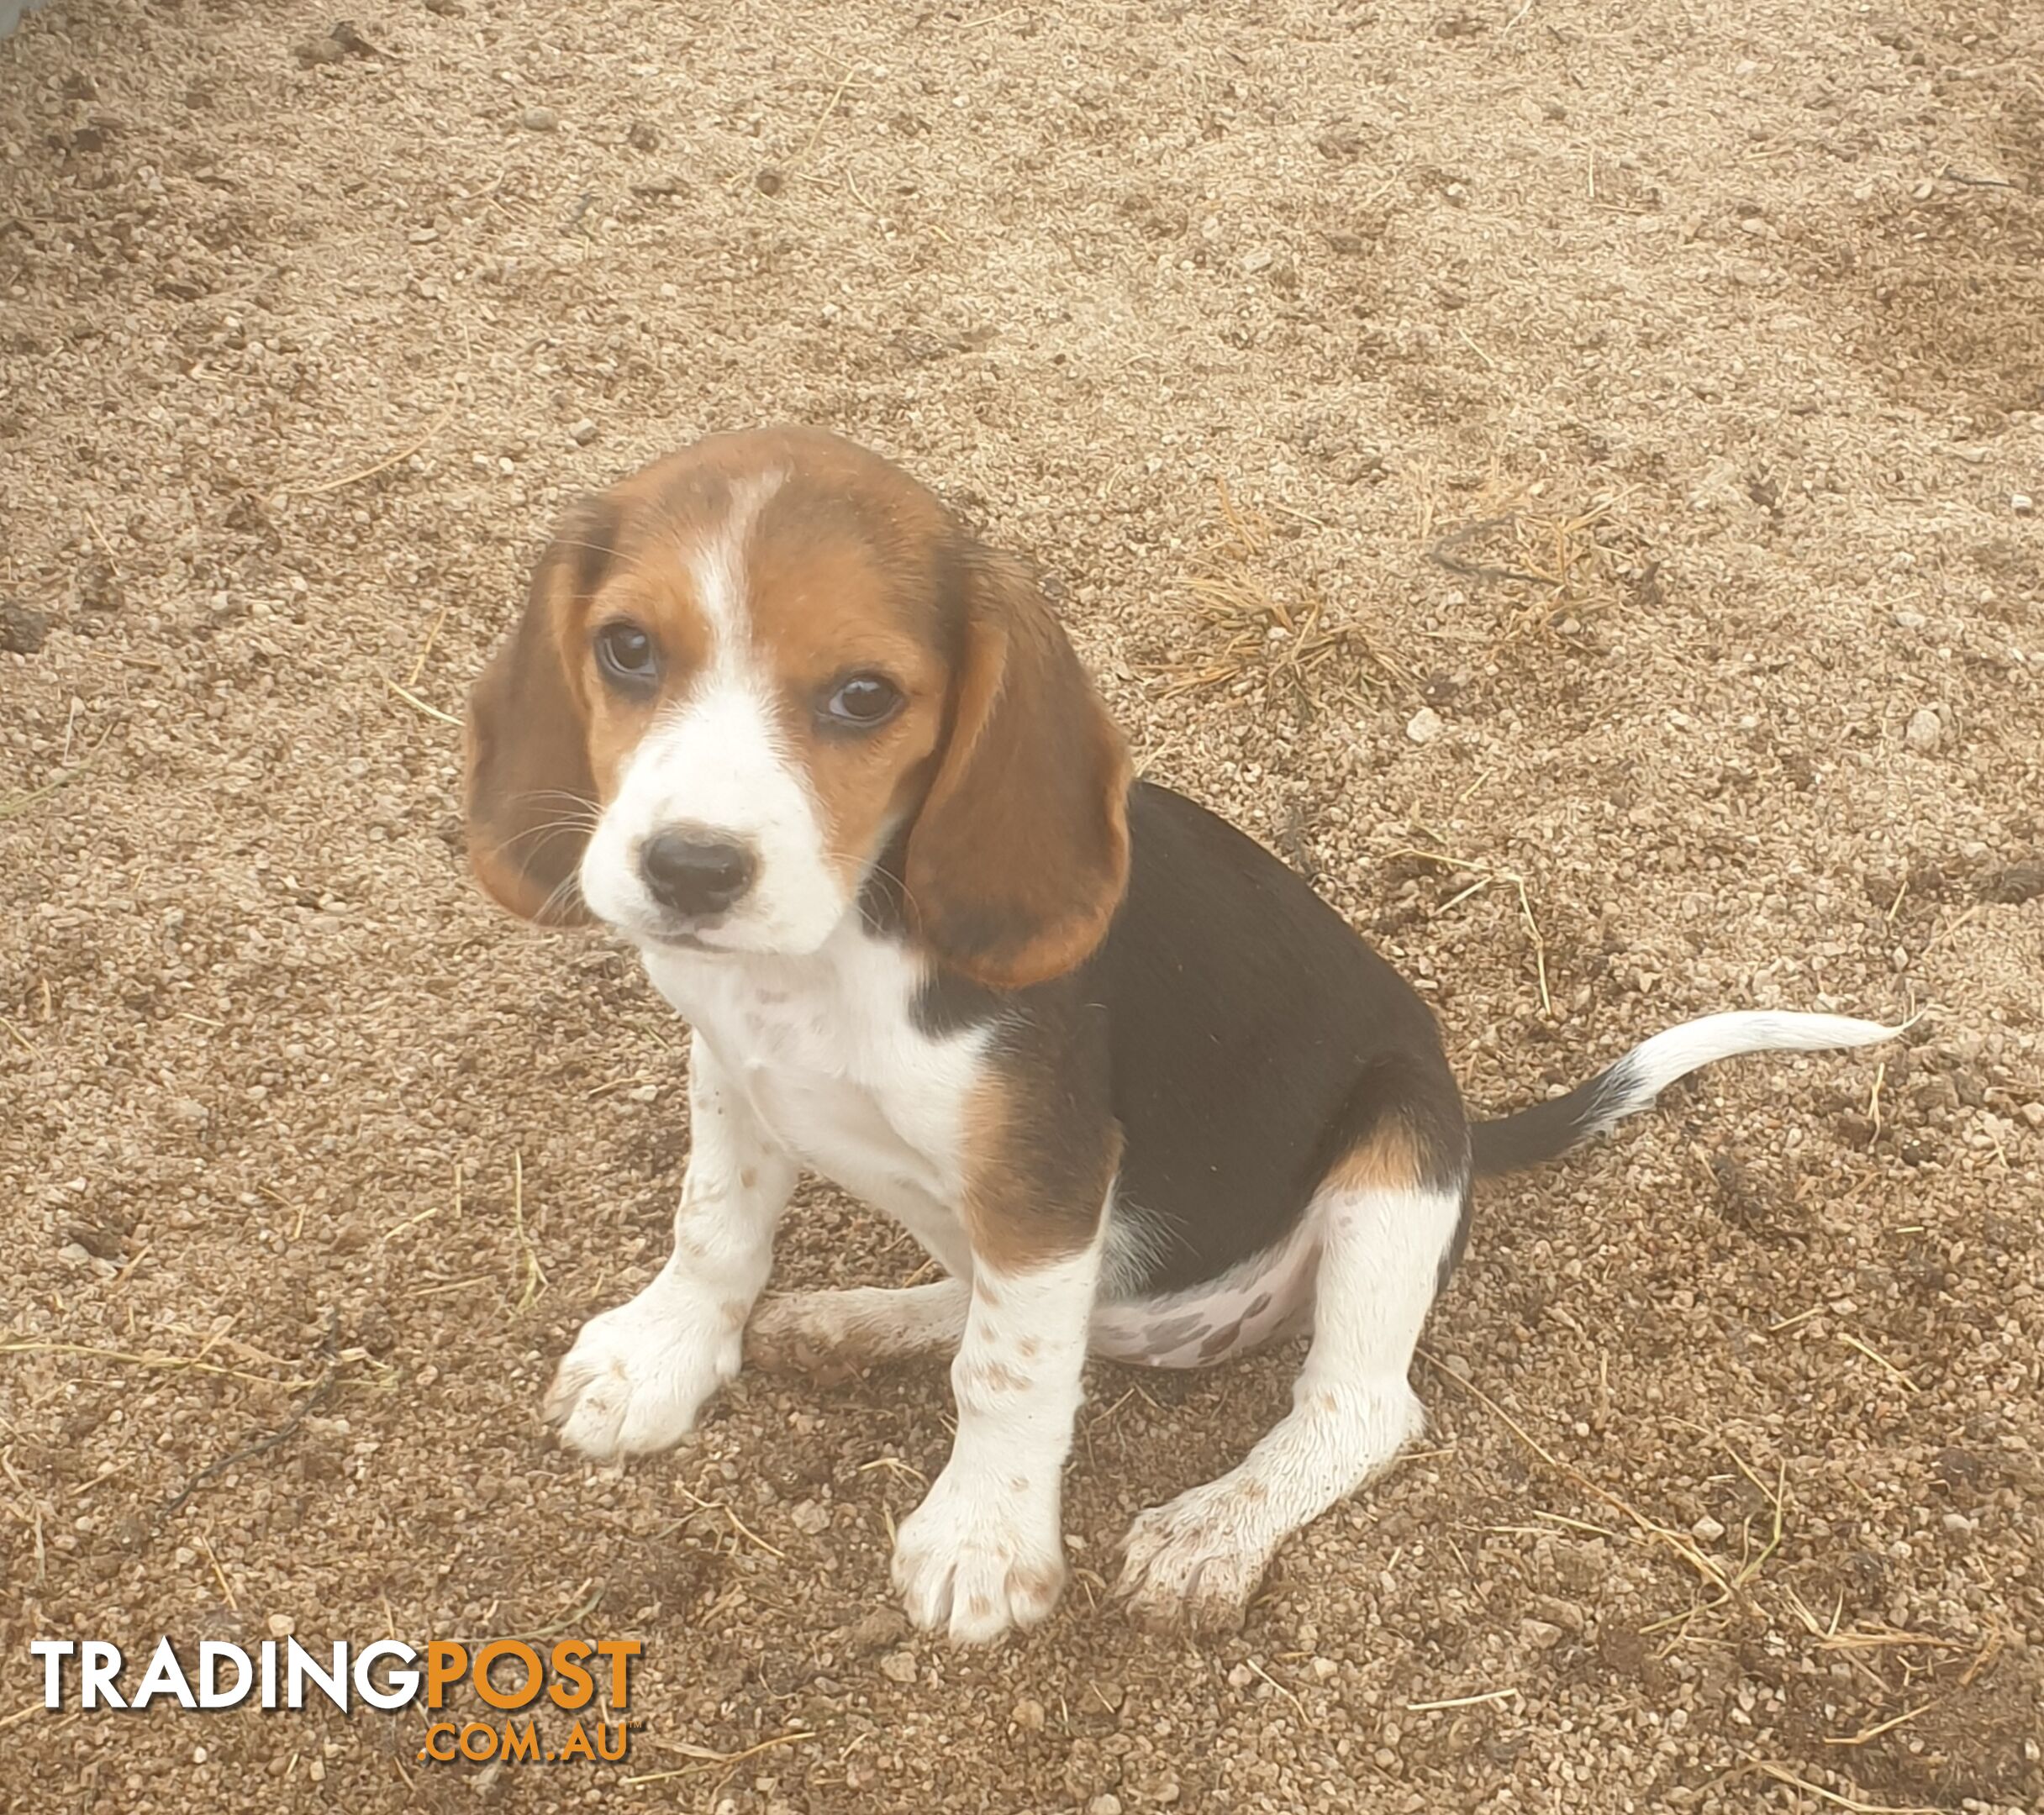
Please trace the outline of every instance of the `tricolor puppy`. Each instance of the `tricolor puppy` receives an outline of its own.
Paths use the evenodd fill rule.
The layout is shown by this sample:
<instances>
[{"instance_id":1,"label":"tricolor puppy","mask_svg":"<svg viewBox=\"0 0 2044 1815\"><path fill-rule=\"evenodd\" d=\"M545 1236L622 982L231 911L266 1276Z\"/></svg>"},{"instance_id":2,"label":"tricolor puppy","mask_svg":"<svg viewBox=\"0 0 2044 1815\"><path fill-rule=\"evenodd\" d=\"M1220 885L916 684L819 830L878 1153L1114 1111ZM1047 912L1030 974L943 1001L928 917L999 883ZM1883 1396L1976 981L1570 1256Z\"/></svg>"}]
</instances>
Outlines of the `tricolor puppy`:
<instances>
[{"instance_id":1,"label":"tricolor puppy","mask_svg":"<svg viewBox=\"0 0 2044 1815\"><path fill-rule=\"evenodd\" d=\"M471 705L467 806L474 865L487 892L519 915L551 925L596 918L638 945L653 985L690 1023L693 1139L670 1260L639 1296L590 1321L561 1365L546 1407L572 1446L605 1460L674 1444L750 1349L759 1362L823 1371L924 1354L951 1354L958 1428L948 1464L897 1536L893 1576L916 1623L978 1642L1045 1617L1066 1578L1059 1494L1088 1354L1167 1368L1213 1363L1292 1329L1312 1334L1291 1411L1233 1471L1139 1518L1119 1585L1141 1617L1212 1625L1237 1619L1279 1543L1384 1467L1423 1423L1406 1372L1425 1316L1463 1244L1472 1178L1551 1157L1649 1102L1670 1080L1735 1053L1865 1044L1893 1030L1828 1015L1722 1014L1656 1036L1572 1094L1500 1121L1469 1125L1428 1008L1306 884L1259 845L1175 792L1132 779L1122 739L1025 568L973 540L934 496L877 456L821 433L786 430L716 436L655 464L578 510L543 559L518 629L480 680ZM898 1218L945 1270L942 1283L761 1299L776 1223L805 1167Z\"/></svg>"}]
</instances>

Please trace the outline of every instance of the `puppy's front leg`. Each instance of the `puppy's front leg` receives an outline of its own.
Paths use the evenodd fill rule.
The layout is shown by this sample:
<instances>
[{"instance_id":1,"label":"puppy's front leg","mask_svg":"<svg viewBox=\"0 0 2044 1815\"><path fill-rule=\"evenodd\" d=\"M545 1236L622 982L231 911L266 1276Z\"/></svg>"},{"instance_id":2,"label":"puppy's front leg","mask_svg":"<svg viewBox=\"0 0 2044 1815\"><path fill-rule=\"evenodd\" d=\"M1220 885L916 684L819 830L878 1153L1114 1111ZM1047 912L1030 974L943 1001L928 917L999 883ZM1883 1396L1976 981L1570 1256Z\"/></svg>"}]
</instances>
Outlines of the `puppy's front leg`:
<instances>
[{"instance_id":1,"label":"puppy's front leg","mask_svg":"<svg viewBox=\"0 0 2044 1815\"><path fill-rule=\"evenodd\" d=\"M1025 1270L1004 1271L977 1263L964 1339L951 1370L958 1424L951 1458L920 1506L902 1523L897 1535L892 1575L913 1621L925 1629L946 1629L956 1644L987 1643L1048 1615L1067 1576L1061 1524L1062 1471L1071 1442L1099 1260L1097 1240L1079 1251Z\"/></svg>"},{"instance_id":2,"label":"puppy's front leg","mask_svg":"<svg viewBox=\"0 0 2044 1815\"><path fill-rule=\"evenodd\" d=\"M797 1183L798 1166L773 1141L724 1076L705 1040L692 1038L689 1090L692 1147L674 1224L675 1248L662 1270L635 1297L588 1321L561 1364L544 1407L568 1445L603 1461L671 1447L693 1428L703 1406L739 1370L744 1324L771 1271L772 1231Z\"/></svg>"},{"instance_id":3,"label":"puppy's front leg","mask_svg":"<svg viewBox=\"0 0 2044 1815\"><path fill-rule=\"evenodd\" d=\"M893 1576L913 1621L925 1629L946 1629L956 1644L988 1643L1047 1615L1067 1576L1061 1518L1062 1476L1077 1407L1119 1138L1107 1131L1049 1165L1000 1142L967 1187L966 1219L974 1252L970 1307L952 1375L958 1423L951 1457L920 1506L898 1528Z\"/></svg>"}]
</instances>

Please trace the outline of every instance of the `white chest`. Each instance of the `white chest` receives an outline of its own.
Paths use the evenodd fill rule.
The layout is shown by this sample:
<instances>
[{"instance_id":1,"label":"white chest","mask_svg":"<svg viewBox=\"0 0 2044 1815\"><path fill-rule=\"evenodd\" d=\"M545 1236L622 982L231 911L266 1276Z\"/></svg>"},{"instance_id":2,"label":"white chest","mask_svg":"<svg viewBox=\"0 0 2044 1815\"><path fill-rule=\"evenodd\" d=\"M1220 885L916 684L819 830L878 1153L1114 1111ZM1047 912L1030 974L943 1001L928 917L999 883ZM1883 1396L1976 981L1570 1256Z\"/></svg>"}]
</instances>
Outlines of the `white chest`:
<instances>
[{"instance_id":1,"label":"white chest","mask_svg":"<svg viewBox=\"0 0 2044 1815\"><path fill-rule=\"evenodd\" d=\"M934 1039L917 1025L913 1010L922 981L919 967L898 946L848 927L814 955L798 959L647 952L646 969L656 987L709 1044L731 1085L776 1139L808 1167L897 1218L954 1274L970 1270L958 1214L967 1112L989 1034L982 1028Z\"/></svg>"}]
</instances>

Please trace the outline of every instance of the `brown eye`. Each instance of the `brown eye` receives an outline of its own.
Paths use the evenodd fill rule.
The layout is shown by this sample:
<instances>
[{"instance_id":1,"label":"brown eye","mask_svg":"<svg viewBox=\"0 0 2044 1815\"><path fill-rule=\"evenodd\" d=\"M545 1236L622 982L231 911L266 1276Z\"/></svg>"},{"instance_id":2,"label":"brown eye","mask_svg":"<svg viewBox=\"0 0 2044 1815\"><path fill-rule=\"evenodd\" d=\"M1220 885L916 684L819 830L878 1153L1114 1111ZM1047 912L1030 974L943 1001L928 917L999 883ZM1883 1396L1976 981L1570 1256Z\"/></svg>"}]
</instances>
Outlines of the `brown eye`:
<instances>
[{"instance_id":1,"label":"brown eye","mask_svg":"<svg viewBox=\"0 0 2044 1815\"><path fill-rule=\"evenodd\" d=\"M903 702L900 691L883 676L861 673L841 681L828 696L822 708L826 723L833 727L856 729L872 729L893 717Z\"/></svg>"},{"instance_id":2,"label":"brown eye","mask_svg":"<svg viewBox=\"0 0 2044 1815\"><path fill-rule=\"evenodd\" d=\"M623 619L608 622L596 631L594 644L598 666L607 678L628 690L642 690L658 677L658 655L651 638L640 625Z\"/></svg>"}]
</instances>

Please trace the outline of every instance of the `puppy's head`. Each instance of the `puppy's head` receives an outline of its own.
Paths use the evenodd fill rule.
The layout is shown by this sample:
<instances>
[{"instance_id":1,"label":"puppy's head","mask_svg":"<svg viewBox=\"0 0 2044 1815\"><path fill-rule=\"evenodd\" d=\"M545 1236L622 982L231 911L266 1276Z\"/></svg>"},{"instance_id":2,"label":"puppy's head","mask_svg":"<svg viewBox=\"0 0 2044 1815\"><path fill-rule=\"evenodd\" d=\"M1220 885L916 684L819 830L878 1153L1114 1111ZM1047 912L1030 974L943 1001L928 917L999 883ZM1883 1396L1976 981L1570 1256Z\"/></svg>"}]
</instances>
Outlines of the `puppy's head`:
<instances>
[{"instance_id":1,"label":"puppy's head","mask_svg":"<svg viewBox=\"0 0 2044 1815\"><path fill-rule=\"evenodd\" d=\"M713 437L643 471L573 513L540 563L521 622L477 684L469 708L467 807L471 862L486 890L515 913L550 924L595 916L645 947L795 955L815 950L852 912L876 866L893 856L916 934L946 966L994 987L1019 988L1067 971L1098 944L1126 883L1128 764L1122 743L1056 620L1019 566L973 543L935 497L879 457L816 431L779 430Z\"/></svg>"}]
</instances>

